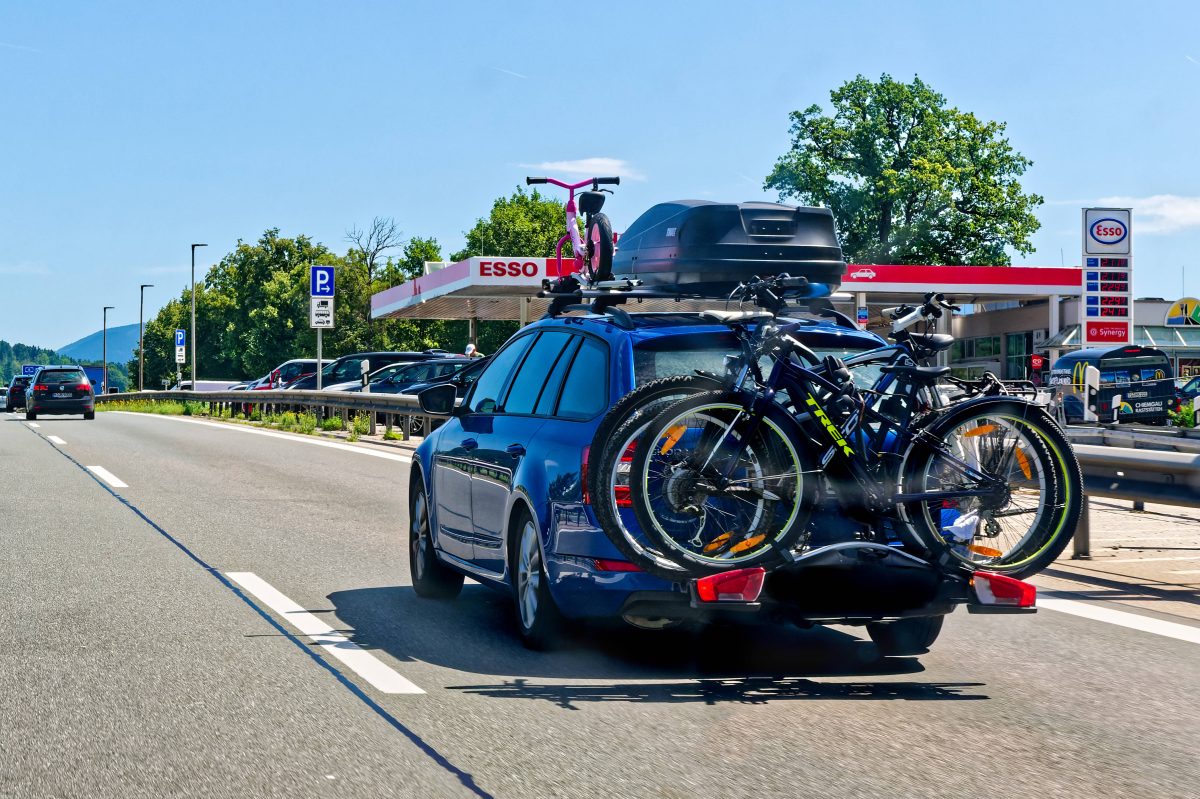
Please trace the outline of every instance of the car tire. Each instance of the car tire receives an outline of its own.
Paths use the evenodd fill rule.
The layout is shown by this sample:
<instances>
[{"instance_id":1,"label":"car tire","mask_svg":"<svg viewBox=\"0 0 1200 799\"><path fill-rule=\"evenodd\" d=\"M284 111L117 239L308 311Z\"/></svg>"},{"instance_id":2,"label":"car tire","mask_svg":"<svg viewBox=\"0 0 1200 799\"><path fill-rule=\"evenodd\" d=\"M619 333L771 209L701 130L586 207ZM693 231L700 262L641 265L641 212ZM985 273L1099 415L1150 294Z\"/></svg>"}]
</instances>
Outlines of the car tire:
<instances>
[{"instance_id":1,"label":"car tire","mask_svg":"<svg viewBox=\"0 0 1200 799\"><path fill-rule=\"evenodd\" d=\"M461 592L464 576L446 566L437 559L434 543L432 539L427 496L421 478L414 474L411 482L409 508L409 567L412 586L418 596L430 599L452 599Z\"/></svg>"},{"instance_id":2,"label":"car tire","mask_svg":"<svg viewBox=\"0 0 1200 799\"><path fill-rule=\"evenodd\" d=\"M29 410L26 410L25 416L26 420L32 421L37 419L37 413Z\"/></svg>"},{"instance_id":3,"label":"car tire","mask_svg":"<svg viewBox=\"0 0 1200 799\"><path fill-rule=\"evenodd\" d=\"M88 411L83 414L85 420L95 420L95 411Z\"/></svg>"},{"instance_id":4,"label":"car tire","mask_svg":"<svg viewBox=\"0 0 1200 799\"><path fill-rule=\"evenodd\" d=\"M551 649L561 640L564 625L562 616L551 594L543 559L538 528L528 511L522 510L515 519L510 558L510 574L517 625L522 642L529 649L540 651Z\"/></svg>"},{"instance_id":5,"label":"car tire","mask_svg":"<svg viewBox=\"0 0 1200 799\"><path fill-rule=\"evenodd\" d=\"M933 616L908 618L890 622L875 623L866 625L867 633L883 656L900 656L924 654L938 637L942 629L944 616Z\"/></svg>"}]
</instances>

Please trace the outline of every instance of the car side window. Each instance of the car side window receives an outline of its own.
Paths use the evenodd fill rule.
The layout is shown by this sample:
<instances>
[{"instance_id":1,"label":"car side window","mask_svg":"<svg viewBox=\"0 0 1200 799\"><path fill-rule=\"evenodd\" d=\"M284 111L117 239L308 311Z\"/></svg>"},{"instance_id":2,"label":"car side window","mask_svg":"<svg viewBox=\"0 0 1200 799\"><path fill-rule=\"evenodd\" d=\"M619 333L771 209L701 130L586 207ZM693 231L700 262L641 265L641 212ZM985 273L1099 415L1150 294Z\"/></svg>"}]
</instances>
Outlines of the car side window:
<instances>
[{"instance_id":1,"label":"car side window","mask_svg":"<svg viewBox=\"0 0 1200 799\"><path fill-rule=\"evenodd\" d=\"M541 334L530 349L513 381L504 401L503 412L515 414L532 414L547 382L547 377L571 338L569 333L558 331L549 331Z\"/></svg>"},{"instance_id":2,"label":"car side window","mask_svg":"<svg viewBox=\"0 0 1200 799\"><path fill-rule=\"evenodd\" d=\"M569 368L555 413L559 418L581 420L593 418L608 406L608 381L609 369L607 348L592 338L584 338Z\"/></svg>"},{"instance_id":3,"label":"car side window","mask_svg":"<svg viewBox=\"0 0 1200 799\"><path fill-rule=\"evenodd\" d=\"M560 390L567 371L583 339L579 336L574 336L572 340L562 352L551 370L535 410L537 415L552 415L560 394Z\"/></svg>"},{"instance_id":4,"label":"car side window","mask_svg":"<svg viewBox=\"0 0 1200 799\"><path fill-rule=\"evenodd\" d=\"M492 358L474 385L469 402L469 407L473 413L494 413L505 388L512 373L533 341L534 335L526 335L511 342Z\"/></svg>"}]
</instances>

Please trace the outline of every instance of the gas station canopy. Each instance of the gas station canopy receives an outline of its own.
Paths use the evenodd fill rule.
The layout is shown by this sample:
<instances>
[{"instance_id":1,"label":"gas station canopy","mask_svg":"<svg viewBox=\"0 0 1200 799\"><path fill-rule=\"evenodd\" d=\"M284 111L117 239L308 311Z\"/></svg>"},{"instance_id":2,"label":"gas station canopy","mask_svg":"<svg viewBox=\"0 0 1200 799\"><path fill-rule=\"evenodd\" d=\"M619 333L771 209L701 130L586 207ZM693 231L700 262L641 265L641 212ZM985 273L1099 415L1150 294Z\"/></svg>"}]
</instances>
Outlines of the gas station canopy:
<instances>
[{"instance_id":1,"label":"gas station canopy","mask_svg":"<svg viewBox=\"0 0 1200 799\"><path fill-rule=\"evenodd\" d=\"M427 262L426 274L372 296L372 318L518 320L525 322L544 314L549 301L535 298L544 280L560 276L556 258L521 258L481 256L450 264ZM1083 271L1078 267L939 266L922 265L849 265L840 292L853 292L867 297L841 296L848 303L869 299L874 305L893 305L922 298L928 291L940 291L957 304L1081 295ZM712 307L714 301L643 300L629 303L628 310L654 311L669 310L678 311ZM564 259L563 272L573 272L574 261Z\"/></svg>"}]
</instances>

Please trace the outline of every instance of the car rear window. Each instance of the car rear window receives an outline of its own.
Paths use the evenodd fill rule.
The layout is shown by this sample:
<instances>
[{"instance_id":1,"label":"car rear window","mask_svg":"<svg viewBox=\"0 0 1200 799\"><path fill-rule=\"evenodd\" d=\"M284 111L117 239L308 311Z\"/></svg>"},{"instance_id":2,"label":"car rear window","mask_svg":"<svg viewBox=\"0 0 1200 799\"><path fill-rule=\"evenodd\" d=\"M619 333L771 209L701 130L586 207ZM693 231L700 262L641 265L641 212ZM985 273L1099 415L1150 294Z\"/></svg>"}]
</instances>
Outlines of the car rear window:
<instances>
[{"instance_id":1,"label":"car rear window","mask_svg":"<svg viewBox=\"0 0 1200 799\"><path fill-rule=\"evenodd\" d=\"M74 370L44 370L38 374L39 381L43 383L79 383L86 382L86 379L82 372Z\"/></svg>"},{"instance_id":2,"label":"car rear window","mask_svg":"<svg viewBox=\"0 0 1200 799\"><path fill-rule=\"evenodd\" d=\"M24 376L19 377L14 377L10 386L17 387L27 386L30 381L30 377Z\"/></svg>"},{"instance_id":3,"label":"car rear window","mask_svg":"<svg viewBox=\"0 0 1200 799\"><path fill-rule=\"evenodd\" d=\"M640 386L657 379L679 375L690 375L700 370L719 375L724 375L726 356L739 354L740 346L733 333L714 333L701 336L671 336L652 339L639 343L634 349L634 372L635 386ZM845 359L870 348L824 347L812 347L813 352L820 358L830 354ZM765 358L759 364L765 375L770 369L770 361Z\"/></svg>"}]
</instances>

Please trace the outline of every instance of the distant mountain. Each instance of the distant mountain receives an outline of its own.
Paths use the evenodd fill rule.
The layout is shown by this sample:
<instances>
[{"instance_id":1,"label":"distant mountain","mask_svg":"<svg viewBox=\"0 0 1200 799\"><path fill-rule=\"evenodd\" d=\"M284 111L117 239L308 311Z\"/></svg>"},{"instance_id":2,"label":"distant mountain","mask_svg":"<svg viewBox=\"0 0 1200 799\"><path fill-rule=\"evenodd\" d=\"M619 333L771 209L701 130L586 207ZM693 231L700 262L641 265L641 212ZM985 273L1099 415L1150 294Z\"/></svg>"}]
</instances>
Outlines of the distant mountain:
<instances>
[{"instance_id":1,"label":"distant mountain","mask_svg":"<svg viewBox=\"0 0 1200 799\"><path fill-rule=\"evenodd\" d=\"M138 343L138 324L131 324L122 326L109 327L107 331L107 357L109 362L124 364L130 360L136 351ZM103 331L99 331L57 349L60 354L79 360L98 361L103 357Z\"/></svg>"}]
</instances>

